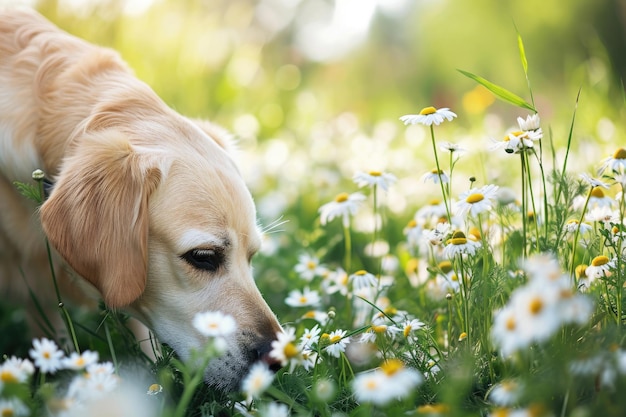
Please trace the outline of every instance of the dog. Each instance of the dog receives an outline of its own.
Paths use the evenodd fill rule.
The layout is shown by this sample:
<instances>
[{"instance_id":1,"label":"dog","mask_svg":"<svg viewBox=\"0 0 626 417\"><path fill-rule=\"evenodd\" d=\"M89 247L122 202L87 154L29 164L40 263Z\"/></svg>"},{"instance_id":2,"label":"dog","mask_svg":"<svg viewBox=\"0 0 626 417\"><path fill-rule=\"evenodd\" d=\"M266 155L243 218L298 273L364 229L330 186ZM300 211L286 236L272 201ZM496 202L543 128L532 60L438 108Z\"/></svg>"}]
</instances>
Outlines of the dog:
<instances>
[{"instance_id":1,"label":"dog","mask_svg":"<svg viewBox=\"0 0 626 417\"><path fill-rule=\"evenodd\" d=\"M147 85L136 78L115 51L88 43L57 28L35 11L5 10L0 12L0 286L4 295L24 300L27 287L56 306L53 293L45 243L46 237L53 249L63 291L96 293L108 307L129 312L154 332L158 340L171 346L183 360L202 349L207 340L191 324L196 313L215 310L234 317L238 330L226 339L226 354L210 362L205 372L205 383L224 391L236 390L252 363L262 360L274 369L279 365L267 355L282 327L255 285L250 261L262 244L253 200L232 158L232 145L227 132L213 124L184 117L167 106ZM49 195L40 208L17 192L14 182L32 183L31 174L40 168L53 183Z\"/></svg>"}]
</instances>

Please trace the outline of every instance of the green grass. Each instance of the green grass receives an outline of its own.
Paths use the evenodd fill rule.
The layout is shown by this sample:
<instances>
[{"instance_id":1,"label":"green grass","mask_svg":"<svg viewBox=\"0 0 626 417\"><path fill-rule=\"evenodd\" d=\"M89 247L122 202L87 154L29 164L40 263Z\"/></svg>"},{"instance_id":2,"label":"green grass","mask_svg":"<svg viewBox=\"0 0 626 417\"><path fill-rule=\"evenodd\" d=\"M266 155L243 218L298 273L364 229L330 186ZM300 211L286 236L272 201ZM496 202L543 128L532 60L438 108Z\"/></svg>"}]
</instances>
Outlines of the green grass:
<instances>
[{"instance_id":1,"label":"green grass","mask_svg":"<svg viewBox=\"0 0 626 417\"><path fill-rule=\"evenodd\" d=\"M76 337L55 340L67 354L75 349L97 351L101 361L112 361L122 381L138 385L137 403L151 407L158 416L266 415L268 406L279 403L293 415L336 416L422 415L487 416L523 415L534 416L619 416L626 407L626 348L624 344L624 199L612 201L615 216L607 222L591 221L589 232L565 232L568 220L582 221L600 201L598 189L577 176L583 172L567 161L576 131L576 101L572 103L572 118L562 123L570 127L565 149L553 149L549 129L542 125L544 137L518 153L495 150L480 164L462 154L458 158L439 149L439 132L445 132L447 141L456 142L447 120L440 126L417 126L433 143L422 147L432 153L431 164L448 173L451 181L442 185L420 182L421 171L406 175L384 193L379 186L359 189L345 172L332 172L338 179L329 192L310 184L282 207L284 222L266 233L266 250L254 259L259 287L285 327L294 329L297 337L318 324L322 335L345 329L348 349L335 357L327 352L335 340L323 336L309 348L315 359L308 370L299 361L302 349L293 350L291 362L276 374L271 385L251 401L245 401L245 393L219 394L201 384L196 362L181 363L167 347L160 349L154 362L143 354L127 328L127 315L106 310L103 305L97 314L70 307L66 309ZM18 384L0 376L0 398L19 398L34 415L43 415L50 404L66 395L66 388L76 372L65 370L51 375L37 372ZM0 303L0 353L27 358L31 342L21 310L8 302ZM480 187L494 183L491 169L508 173L500 185L514 190L509 200L502 193L492 200L492 208L462 219L454 218L454 203L464 191L471 193L465 199L475 201ZM367 198L347 223L337 219L321 225L317 209L338 194L362 192ZM426 206L424 196L403 192L410 200L403 211L394 207L394 188L412 185L404 180L418 181L418 189L430 191L447 205L434 216L419 215ZM376 393L385 388L398 393L379 403L353 387L356 380L372 370L384 373ZM339 267L349 275L366 270L376 278L375 284L362 292L349 280L342 291L328 291ZM423 227L422 238L442 220L452 218L453 227L434 245L423 239L415 245L404 234L414 226ZM531 103L478 76L463 72L519 109L519 117L535 107L530 90ZM290 307L284 304L290 290L316 290L322 299L318 306ZM505 349L494 335L498 313L510 309L514 314L506 325L516 347ZM307 281L293 270L304 253L316 258L323 270ZM604 263L603 255L613 262L604 274L588 284L578 266ZM473 254L444 256L444 247L458 243L456 250L472 236L480 245ZM599 179L611 186L603 191L608 197L622 191L625 182L610 169ZM582 300L580 310L566 314L550 305L568 306L571 299ZM405 332L404 320L418 319L425 325ZM403 370L420 376L416 385L401 379ZM510 387L508 402L495 395L503 386ZM151 384L159 384L163 391L153 396L145 394ZM26 194L37 199L37 187L21 185ZM328 318L320 322L306 314L313 309ZM551 293L551 284L558 278L568 284ZM519 43L524 72L529 73L521 38ZM210 360L216 352L202 352L196 360ZM368 249L372 245L385 248L379 253ZM369 344L359 341L365 335L372 335ZM586 301L594 305L590 311L583 310ZM541 292L532 286L542 279ZM576 197L585 204L573 207ZM555 269L545 254L559 266Z\"/></svg>"}]
</instances>

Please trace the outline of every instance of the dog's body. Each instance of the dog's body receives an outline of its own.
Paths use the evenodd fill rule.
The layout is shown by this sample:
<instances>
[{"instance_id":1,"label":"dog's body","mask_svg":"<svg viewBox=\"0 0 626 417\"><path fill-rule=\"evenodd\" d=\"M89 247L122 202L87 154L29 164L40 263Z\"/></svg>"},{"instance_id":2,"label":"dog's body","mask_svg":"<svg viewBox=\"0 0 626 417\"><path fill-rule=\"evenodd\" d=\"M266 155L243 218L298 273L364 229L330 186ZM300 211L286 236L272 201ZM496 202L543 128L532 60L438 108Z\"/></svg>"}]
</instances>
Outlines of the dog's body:
<instances>
[{"instance_id":1,"label":"dog's body","mask_svg":"<svg viewBox=\"0 0 626 417\"><path fill-rule=\"evenodd\" d=\"M60 275L79 275L96 289L109 307L126 309L153 330L161 341L167 343L185 359L192 349L200 349L206 340L191 326L194 314L205 311L220 311L233 316L239 326L235 336L228 339L228 354L210 364L206 376L207 382L223 389L234 389L250 364L266 353L280 326L253 282L250 260L261 244L252 199L227 151L228 143L221 130L209 124L190 121L167 107L149 87L135 78L115 52L85 42L63 32L34 12L0 11L0 291L27 299L23 275L38 295L53 293L45 247L44 233L66 265L57 268ZM14 181L32 183L31 174L41 168L54 183L50 196L39 209L15 190Z\"/></svg>"}]
</instances>

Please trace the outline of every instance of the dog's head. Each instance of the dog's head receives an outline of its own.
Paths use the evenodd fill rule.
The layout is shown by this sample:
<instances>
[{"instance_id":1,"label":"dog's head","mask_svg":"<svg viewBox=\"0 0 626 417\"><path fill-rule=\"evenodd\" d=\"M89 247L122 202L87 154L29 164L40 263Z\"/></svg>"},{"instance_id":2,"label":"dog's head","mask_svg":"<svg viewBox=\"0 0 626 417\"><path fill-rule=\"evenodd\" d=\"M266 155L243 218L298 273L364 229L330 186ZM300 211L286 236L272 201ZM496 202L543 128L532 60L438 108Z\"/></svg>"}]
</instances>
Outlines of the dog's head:
<instances>
[{"instance_id":1,"label":"dog's head","mask_svg":"<svg viewBox=\"0 0 626 417\"><path fill-rule=\"evenodd\" d=\"M80 134L63 164L50 197L41 208L42 225L53 246L76 272L96 287L109 307L127 309L152 329L160 340L168 344L184 359L190 357L192 350L200 351L207 340L191 325L196 312L217 311L234 316L238 330L227 338L227 351L222 357L209 363L206 373L206 382L222 390L234 390L253 361L266 359L272 342L281 328L256 286L252 275L251 260L261 244L253 201L236 167L228 153L226 139L209 124L202 126L174 114L168 114L156 120L137 120L126 124L92 122Z\"/></svg>"}]
</instances>

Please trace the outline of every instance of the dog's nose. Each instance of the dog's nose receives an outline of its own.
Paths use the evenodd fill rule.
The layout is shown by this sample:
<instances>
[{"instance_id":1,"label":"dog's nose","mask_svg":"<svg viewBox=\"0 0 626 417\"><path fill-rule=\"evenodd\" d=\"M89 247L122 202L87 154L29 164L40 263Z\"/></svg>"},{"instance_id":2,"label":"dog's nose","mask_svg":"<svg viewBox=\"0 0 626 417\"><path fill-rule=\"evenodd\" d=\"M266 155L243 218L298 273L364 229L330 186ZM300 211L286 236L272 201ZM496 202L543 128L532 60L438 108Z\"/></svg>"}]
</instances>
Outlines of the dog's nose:
<instances>
[{"instance_id":1,"label":"dog's nose","mask_svg":"<svg viewBox=\"0 0 626 417\"><path fill-rule=\"evenodd\" d=\"M272 348L271 345L271 341L265 342L257 347L254 351L256 359L268 365L269 369L276 372L282 368L282 366L280 362L274 358L270 356L270 352Z\"/></svg>"}]
</instances>

